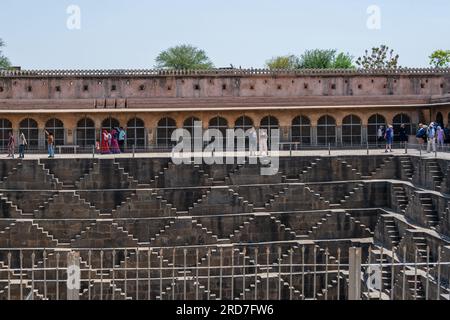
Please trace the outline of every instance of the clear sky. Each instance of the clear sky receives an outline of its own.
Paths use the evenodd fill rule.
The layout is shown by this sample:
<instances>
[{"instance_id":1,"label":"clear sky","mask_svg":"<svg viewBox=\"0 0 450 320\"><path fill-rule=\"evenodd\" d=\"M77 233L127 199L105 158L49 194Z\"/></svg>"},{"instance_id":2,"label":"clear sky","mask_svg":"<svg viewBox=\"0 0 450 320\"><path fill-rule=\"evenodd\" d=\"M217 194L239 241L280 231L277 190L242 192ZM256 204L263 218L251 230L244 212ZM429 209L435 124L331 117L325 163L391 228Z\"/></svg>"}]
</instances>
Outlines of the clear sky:
<instances>
[{"instance_id":1,"label":"clear sky","mask_svg":"<svg viewBox=\"0 0 450 320\"><path fill-rule=\"evenodd\" d=\"M395 49L400 55L400 65L412 67L428 67L428 57L434 49L450 49L450 0L254 0L62 0L0 0L0 36L7 44L4 52L14 64L26 69L143 68L153 68L157 54L168 47L182 43L189 43L205 49L217 67L234 66L262 68L266 60L273 56L292 53L299 54L307 49L320 48L330 48L346 51L358 58L367 48L384 43ZM69 5L78 5L81 11L81 29L69 30L66 23L70 15L66 12ZM366 24L370 16L367 12L369 5L377 5L381 11L381 29L369 29Z\"/></svg>"}]
</instances>

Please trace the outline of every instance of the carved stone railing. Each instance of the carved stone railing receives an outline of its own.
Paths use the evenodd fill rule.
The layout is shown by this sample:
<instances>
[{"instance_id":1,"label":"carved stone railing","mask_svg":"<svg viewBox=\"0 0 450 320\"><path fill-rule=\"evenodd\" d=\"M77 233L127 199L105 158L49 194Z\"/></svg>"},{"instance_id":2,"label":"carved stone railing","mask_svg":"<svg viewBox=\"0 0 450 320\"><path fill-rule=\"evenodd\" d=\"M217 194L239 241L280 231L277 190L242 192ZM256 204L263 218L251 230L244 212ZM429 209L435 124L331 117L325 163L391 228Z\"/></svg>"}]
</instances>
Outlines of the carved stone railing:
<instances>
[{"instance_id":1,"label":"carved stone railing","mask_svg":"<svg viewBox=\"0 0 450 320\"><path fill-rule=\"evenodd\" d=\"M137 69L85 70L0 70L0 77L145 77L168 76L177 76L181 77L186 76L235 76L239 77L258 76L372 76L435 76L450 75L450 69L416 68L401 68L399 69L310 69L288 70L250 69L221 69L197 70Z\"/></svg>"}]
</instances>

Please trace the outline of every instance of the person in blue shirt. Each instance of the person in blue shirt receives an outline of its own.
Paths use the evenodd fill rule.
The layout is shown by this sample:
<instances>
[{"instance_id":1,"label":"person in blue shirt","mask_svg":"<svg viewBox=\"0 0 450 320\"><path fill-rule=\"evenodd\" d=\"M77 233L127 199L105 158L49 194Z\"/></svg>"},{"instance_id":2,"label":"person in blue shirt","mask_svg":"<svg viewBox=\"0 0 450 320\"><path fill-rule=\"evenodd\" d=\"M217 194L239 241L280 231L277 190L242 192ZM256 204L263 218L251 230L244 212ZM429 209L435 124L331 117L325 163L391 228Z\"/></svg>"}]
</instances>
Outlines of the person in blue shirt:
<instances>
[{"instance_id":1,"label":"person in blue shirt","mask_svg":"<svg viewBox=\"0 0 450 320\"><path fill-rule=\"evenodd\" d=\"M420 146L421 145L425 143L427 139L426 138L426 126L424 126L421 122L418 127L418 129L416 135L417 140Z\"/></svg>"},{"instance_id":2,"label":"person in blue shirt","mask_svg":"<svg viewBox=\"0 0 450 320\"><path fill-rule=\"evenodd\" d=\"M436 141L437 133L435 123L431 122L429 126L427 132L427 137L428 141L427 146L427 153L431 153L431 148L433 152L436 152Z\"/></svg>"},{"instance_id":3,"label":"person in blue shirt","mask_svg":"<svg viewBox=\"0 0 450 320\"><path fill-rule=\"evenodd\" d=\"M121 127L117 129L119 133L118 139L120 151L123 153L125 152L124 147L125 147L126 133L123 127Z\"/></svg>"},{"instance_id":4,"label":"person in blue shirt","mask_svg":"<svg viewBox=\"0 0 450 320\"><path fill-rule=\"evenodd\" d=\"M394 136L394 130L392 125L389 125L386 130L385 134L386 146L385 153L392 152L392 147ZM389 152L388 150L389 148Z\"/></svg>"}]
</instances>

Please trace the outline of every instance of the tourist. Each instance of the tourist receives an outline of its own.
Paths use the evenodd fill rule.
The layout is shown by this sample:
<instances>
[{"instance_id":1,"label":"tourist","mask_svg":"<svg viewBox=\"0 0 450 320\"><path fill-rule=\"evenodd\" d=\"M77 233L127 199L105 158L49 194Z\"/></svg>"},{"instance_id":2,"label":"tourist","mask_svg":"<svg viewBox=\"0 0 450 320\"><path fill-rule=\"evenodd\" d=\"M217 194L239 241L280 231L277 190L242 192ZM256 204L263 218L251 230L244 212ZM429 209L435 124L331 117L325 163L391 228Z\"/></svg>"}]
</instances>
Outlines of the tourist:
<instances>
[{"instance_id":1,"label":"tourist","mask_svg":"<svg viewBox=\"0 0 450 320\"><path fill-rule=\"evenodd\" d=\"M392 152L392 147L394 136L394 130L392 125L389 125L385 133L386 146L385 153ZM388 150L389 148L389 152Z\"/></svg>"},{"instance_id":2,"label":"tourist","mask_svg":"<svg viewBox=\"0 0 450 320\"><path fill-rule=\"evenodd\" d=\"M380 126L378 129L377 136L377 141L379 144L383 144L384 142L385 129L384 126Z\"/></svg>"},{"instance_id":3,"label":"tourist","mask_svg":"<svg viewBox=\"0 0 450 320\"><path fill-rule=\"evenodd\" d=\"M427 142L428 140L427 147L427 153L431 153L431 151L436 152L436 139L437 135L435 125L432 121L429 126L427 130Z\"/></svg>"},{"instance_id":4,"label":"tourist","mask_svg":"<svg viewBox=\"0 0 450 320\"><path fill-rule=\"evenodd\" d=\"M111 148L112 137L111 132L106 131L108 132L108 134L107 139L109 148Z\"/></svg>"},{"instance_id":5,"label":"tourist","mask_svg":"<svg viewBox=\"0 0 450 320\"><path fill-rule=\"evenodd\" d=\"M421 122L418 127L418 129L416 135L417 140L419 144L420 145L424 144L426 140L426 126L424 126Z\"/></svg>"},{"instance_id":6,"label":"tourist","mask_svg":"<svg viewBox=\"0 0 450 320\"><path fill-rule=\"evenodd\" d=\"M450 143L450 127L449 129L450 124L442 130L444 130L444 135L445 139L444 142L446 143Z\"/></svg>"},{"instance_id":7,"label":"tourist","mask_svg":"<svg viewBox=\"0 0 450 320\"><path fill-rule=\"evenodd\" d=\"M399 139L402 145L404 146L408 140L408 136L405 124L401 124L401 126L399 130Z\"/></svg>"},{"instance_id":8,"label":"tourist","mask_svg":"<svg viewBox=\"0 0 450 320\"><path fill-rule=\"evenodd\" d=\"M25 136L23 132L21 132L19 136L19 158L23 159L24 158L25 148L27 144L27 141Z\"/></svg>"},{"instance_id":9,"label":"tourist","mask_svg":"<svg viewBox=\"0 0 450 320\"><path fill-rule=\"evenodd\" d=\"M105 128L102 133L101 146L101 153L104 154L110 154L109 139L109 134L107 130Z\"/></svg>"},{"instance_id":10,"label":"tourist","mask_svg":"<svg viewBox=\"0 0 450 320\"><path fill-rule=\"evenodd\" d=\"M14 159L15 155L15 139L14 135L12 131L10 131L9 133L8 146L7 144L8 150L8 157L10 157Z\"/></svg>"},{"instance_id":11,"label":"tourist","mask_svg":"<svg viewBox=\"0 0 450 320\"><path fill-rule=\"evenodd\" d=\"M438 148L439 146L442 150L443 149L445 140L445 135L444 131L441 126L438 126L437 129L437 136Z\"/></svg>"},{"instance_id":12,"label":"tourist","mask_svg":"<svg viewBox=\"0 0 450 320\"><path fill-rule=\"evenodd\" d=\"M48 153L48 158L54 158L54 136L52 132L47 132L49 131L45 130L45 134L47 135Z\"/></svg>"},{"instance_id":13,"label":"tourist","mask_svg":"<svg viewBox=\"0 0 450 320\"><path fill-rule=\"evenodd\" d=\"M110 145L111 153L116 154L120 154L121 152L118 141L119 139L119 132L115 129L113 129L110 134L111 136L111 143Z\"/></svg>"},{"instance_id":14,"label":"tourist","mask_svg":"<svg viewBox=\"0 0 450 320\"><path fill-rule=\"evenodd\" d=\"M250 131L248 132L249 138L250 156L255 156L257 155L258 143L258 138L256 129L253 126L252 128L248 130Z\"/></svg>"},{"instance_id":15,"label":"tourist","mask_svg":"<svg viewBox=\"0 0 450 320\"><path fill-rule=\"evenodd\" d=\"M260 145L260 155L264 155L267 156L268 154L268 139L267 130L265 129L260 129L259 143Z\"/></svg>"},{"instance_id":16,"label":"tourist","mask_svg":"<svg viewBox=\"0 0 450 320\"><path fill-rule=\"evenodd\" d=\"M121 152L124 153L125 151L124 147L125 149L126 132L123 127L119 127L121 128L118 128L119 136L119 147Z\"/></svg>"}]
</instances>

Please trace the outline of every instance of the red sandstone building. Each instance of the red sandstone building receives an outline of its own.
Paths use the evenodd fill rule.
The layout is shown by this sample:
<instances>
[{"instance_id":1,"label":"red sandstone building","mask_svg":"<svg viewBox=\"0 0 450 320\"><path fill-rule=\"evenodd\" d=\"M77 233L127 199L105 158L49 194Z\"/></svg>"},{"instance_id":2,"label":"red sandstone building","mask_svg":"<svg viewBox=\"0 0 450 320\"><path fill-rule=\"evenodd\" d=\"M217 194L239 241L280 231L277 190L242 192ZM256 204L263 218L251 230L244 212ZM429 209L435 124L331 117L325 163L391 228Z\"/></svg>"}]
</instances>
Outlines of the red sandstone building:
<instances>
[{"instance_id":1,"label":"red sandstone building","mask_svg":"<svg viewBox=\"0 0 450 320\"><path fill-rule=\"evenodd\" d=\"M380 125L393 124L396 129L404 123L412 136L419 122L437 121L445 126L449 125L450 113L450 70L412 69L397 70L356 71L322 70L287 71L247 70L175 71L130 70L0 71L0 147L6 147L9 131L24 132L32 148L41 148L45 146L44 129L53 131L58 145L77 145L90 149L100 137L100 129L122 126L128 130L127 146L148 147L164 147L171 144L170 138L174 128L192 129L195 120L201 120L204 128L240 128L247 129L252 126L270 129L281 128L282 142L297 142L304 146L313 145L358 145L375 142L377 129Z\"/></svg>"}]
</instances>

